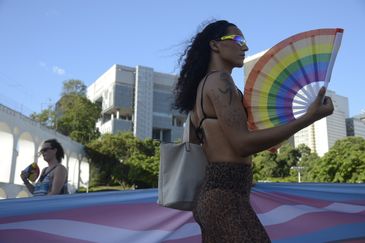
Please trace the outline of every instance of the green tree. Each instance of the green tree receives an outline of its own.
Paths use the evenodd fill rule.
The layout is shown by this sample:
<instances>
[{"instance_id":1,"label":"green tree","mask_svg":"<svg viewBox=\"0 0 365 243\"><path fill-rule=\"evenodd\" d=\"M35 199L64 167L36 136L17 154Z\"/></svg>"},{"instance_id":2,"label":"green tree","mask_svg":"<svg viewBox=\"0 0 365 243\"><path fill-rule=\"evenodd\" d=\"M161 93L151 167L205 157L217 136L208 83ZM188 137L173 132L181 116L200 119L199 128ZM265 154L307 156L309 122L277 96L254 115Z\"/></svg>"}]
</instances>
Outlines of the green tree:
<instances>
[{"instance_id":1,"label":"green tree","mask_svg":"<svg viewBox=\"0 0 365 243\"><path fill-rule=\"evenodd\" d=\"M296 182L298 174L296 170L290 169L294 166L303 166L301 160L305 161L312 156L308 147L304 145L300 145L298 148L294 148L290 145L286 143L282 145L276 153L272 153L268 151L264 151L257 154L253 157L253 167L254 177L255 181L264 180L280 182L286 181L287 182Z\"/></svg>"},{"instance_id":2,"label":"green tree","mask_svg":"<svg viewBox=\"0 0 365 243\"><path fill-rule=\"evenodd\" d=\"M300 166L303 167L301 174L302 182L314 182L313 175L315 175L316 171L313 169L317 167L320 162L321 158L315 153L312 153L302 158L300 162Z\"/></svg>"},{"instance_id":3,"label":"green tree","mask_svg":"<svg viewBox=\"0 0 365 243\"><path fill-rule=\"evenodd\" d=\"M275 177L279 177L283 178L291 175L290 170L292 166L297 166L301 155L300 154L299 150L294 148L290 145L288 144L284 144L279 150L278 155L276 159L276 166L273 175Z\"/></svg>"},{"instance_id":4,"label":"green tree","mask_svg":"<svg viewBox=\"0 0 365 243\"><path fill-rule=\"evenodd\" d=\"M310 174L312 179L317 182L330 182L353 183L361 183L365 182L365 140L360 137L349 137L337 141L331 149L320 159L318 164L317 164L311 169Z\"/></svg>"},{"instance_id":5,"label":"green tree","mask_svg":"<svg viewBox=\"0 0 365 243\"><path fill-rule=\"evenodd\" d=\"M94 139L100 136L100 134L96 128L95 125L97 121L100 116L101 109L98 105L93 103L84 96L82 96L75 94L65 94L59 101L57 105L56 112L56 130L80 143L85 144Z\"/></svg>"},{"instance_id":6,"label":"green tree","mask_svg":"<svg viewBox=\"0 0 365 243\"><path fill-rule=\"evenodd\" d=\"M36 121L41 123L41 124L50 128L55 128L55 114L54 107L51 105L50 105L45 109L43 109L40 113L32 112L34 113L30 114L30 118Z\"/></svg>"},{"instance_id":7,"label":"green tree","mask_svg":"<svg viewBox=\"0 0 365 243\"><path fill-rule=\"evenodd\" d=\"M128 173L128 177L130 182L140 188L158 187L159 160L160 158L159 147L159 142L149 139L142 141L135 139L133 144L131 153L129 158L126 158L125 164L129 165L130 169Z\"/></svg>"},{"instance_id":8,"label":"green tree","mask_svg":"<svg viewBox=\"0 0 365 243\"><path fill-rule=\"evenodd\" d=\"M86 85L80 80L71 79L63 82L63 86L61 94L61 96L69 95L72 94L80 96L86 96Z\"/></svg>"},{"instance_id":9,"label":"green tree","mask_svg":"<svg viewBox=\"0 0 365 243\"><path fill-rule=\"evenodd\" d=\"M159 143L150 139L142 141L135 137L130 133L120 133L116 134L106 134L97 139L90 142L86 147L86 151L91 163L91 183L93 186L110 185L119 185L126 184L133 185L138 188L144 188L157 187L159 166Z\"/></svg>"},{"instance_id":10,"label":"green tree","mask_svg":"<svg viewBox=\"0 0 365 243\"><path fill-rule=\"evenodd\" d=\"M92 103L86 96L86 87L81 80L72 79L63 82L63 87L61 93L62 96L54 107L50 105L48 108L43 110L39 113L33 113L29 116L34 120L35 120L49 127L54 129L63 134L70 137L74 140L83 144L84 144L100 136L100 135L95 126L98 119L100 117L101 109L100 105Z\"/></svg>"},{"instance_id":11,"label":"green tree","mask_svg":"<svg viewBox=\"0 0 365 243\"><path fill-rule=\"evenodd\" d=\"M104 134L98 139L93 140L85 146L85 150L86 154L89 159L91 168L90 169L90 186L109 186L122 185L125 180L128 173L128 168L123 164L123 160L128 157L128 150L126 142L121 135Z\"/></svg>"},{"instance_id":12,"label":"green tree","mask_svg":"<svg viewBox=\"0 0 365 243\"><path fill-rule=\"evenodd\" d=\"M275 168L276 168L276 159L277 155L276 153L272 153L268 151L265 151L258 153L253 156L253 176L255 181L266 180L273 176Z\"/></svg>"}]
</instances>

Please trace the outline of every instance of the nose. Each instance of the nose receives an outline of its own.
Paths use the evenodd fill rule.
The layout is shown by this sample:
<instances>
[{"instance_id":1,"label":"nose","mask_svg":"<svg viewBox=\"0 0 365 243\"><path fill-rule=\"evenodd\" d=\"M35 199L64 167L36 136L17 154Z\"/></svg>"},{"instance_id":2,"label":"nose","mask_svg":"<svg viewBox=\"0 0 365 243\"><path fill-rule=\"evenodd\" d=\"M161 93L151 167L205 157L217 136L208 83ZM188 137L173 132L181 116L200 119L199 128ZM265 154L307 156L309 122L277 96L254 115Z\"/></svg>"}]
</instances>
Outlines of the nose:
<instances>
[{"instance_id":1,"label":"nose","mask_svg":"<svg viewBox=\"0 0 365 243\"><path fill-rule=\"evenodd\" d=\"M249 49L247 45L245 44L242 46L242 50L245 52L247 52Z\"/></svg>"}]
</instances>

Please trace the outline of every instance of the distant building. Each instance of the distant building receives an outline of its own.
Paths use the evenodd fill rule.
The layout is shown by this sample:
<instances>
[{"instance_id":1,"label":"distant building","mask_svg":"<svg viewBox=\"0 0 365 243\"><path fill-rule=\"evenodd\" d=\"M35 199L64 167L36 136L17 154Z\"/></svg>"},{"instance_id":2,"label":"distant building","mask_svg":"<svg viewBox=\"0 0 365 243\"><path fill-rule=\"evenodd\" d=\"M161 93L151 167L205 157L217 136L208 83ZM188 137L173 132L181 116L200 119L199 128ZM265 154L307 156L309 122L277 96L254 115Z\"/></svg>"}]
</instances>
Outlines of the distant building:
<instances>
[{"instance_id":1,"label":"distant building","mask_svg":"<svg viewBox=\"0 0 365 243\"><path fill-rule=\"evenodd\" d=\"M335 109L333 114L318 121L296 133L294 136L289 139L289 143L290 143L296 147L300 144L304 144L308 146L311 150L321 156L327 152L334 144L338 140L347 137L346 126L346 120L349 116L348 102L348 98L337 94L333 91L327 90L326 96L327 95L331 97L334 104ZM245 73L245 79L246 81L251 70L259 59L266 51L263 51L245 59L244 71Z\"/></svg>"},{"instance_id":2,"label":"distant building","mask_svg":"<svg viewBox=\"0 0 365 243\"><path fill-rule=\"evenodd\" d=\"M364 138L365 138L365 113L358 115L351 118L346 119L347 131L347 136L360 136Z\"/></svg>"},{"instance_id":3,"label":"distant building","mask_svg":"<svg viewBox=\"0 0 365 243\"><path fill-rule=\"evenodd\" d=\"M181 114L176 110L172 109L173 98L172 89L177 79L176 75L155 72L152 68L139 66L135 68L119 65L114 65L87 88L87 96L91 101L100 103L102 108L102 114L100 119L96 125L101 133L110 133L114 134L123 131L130 131L137 137L141 139L150 138L157 139L166 142L175 141L182 138L183 126L187 115Z\"/></svg>"},{"instance_id":4,"label":"distant building","mask_svg":"<svg viewBox=\"0 0 365 243\"><path fill-rule=\"evenodd\" d=\"M348 116L348 98L343 96L338 95L334 92L328 89L326 95L330 96L333 102L334 106L334 110L333 114L320 120L319 120L307 127L298 132L294 136L294 140L295 146L301 144L305 144L314 152L321 156L328 152L330 148L334 145L337 140L345 138L347 136L346 127L346 119Z\"/></svg>"}]
</instances>

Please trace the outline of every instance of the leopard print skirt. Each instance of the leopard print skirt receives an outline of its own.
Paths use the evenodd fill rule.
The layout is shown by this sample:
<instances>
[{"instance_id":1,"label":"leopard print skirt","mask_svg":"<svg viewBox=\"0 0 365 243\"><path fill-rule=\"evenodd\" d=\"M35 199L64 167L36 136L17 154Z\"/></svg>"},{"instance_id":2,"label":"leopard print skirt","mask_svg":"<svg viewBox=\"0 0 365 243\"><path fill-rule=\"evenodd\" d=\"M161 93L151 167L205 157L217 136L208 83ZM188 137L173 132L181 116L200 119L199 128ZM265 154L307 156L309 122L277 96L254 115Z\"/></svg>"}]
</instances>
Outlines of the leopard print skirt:
<instances>
[{"instance_id":1,"label":"leopard print skirt","mask_svg":"<svg viewBox=\"0 0 365 243\"><path fill-rule=\"evenodd\" d=\"M194 218L200 226L202 233L202 237L203 243L239 243L248 242L252 243L271 242L268 235L251 206L249 199L252 183L252 169L250 165L222 162L208 163L204 181L202 186L193 211Z\"/></svg>"}]
</instances>

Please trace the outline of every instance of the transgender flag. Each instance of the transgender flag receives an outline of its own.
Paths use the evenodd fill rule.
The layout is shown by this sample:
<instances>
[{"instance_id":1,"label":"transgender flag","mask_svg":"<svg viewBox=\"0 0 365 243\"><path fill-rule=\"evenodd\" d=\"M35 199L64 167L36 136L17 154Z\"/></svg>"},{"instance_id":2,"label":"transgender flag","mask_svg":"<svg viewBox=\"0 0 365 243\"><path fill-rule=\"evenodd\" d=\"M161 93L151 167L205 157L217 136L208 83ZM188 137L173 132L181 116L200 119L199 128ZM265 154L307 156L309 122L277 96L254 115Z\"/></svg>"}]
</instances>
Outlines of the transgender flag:
<instances>
[{"instance_id":1,"label":"transgender flag","mask_svg":"<svg viewBox=\"0 0 365 243\"><path fill-rule=\"evenodd\" d=\"M92 242L109 243L155 243L159 242L172 243L196 243L201 242L200 229L193 219L191 212L180 211L161 207L156 204L157 198L157 190L152 188L147 190L121 191L38 197L34 198L9 199L0 201L0 243L31 242L53 242L80 243ZM274 243L299 242L307 243L324 242L365 242L365 184L316 184L258 183L253 189L251 200L253 206L271 238Z\"/></svg>"}]
</instances>

